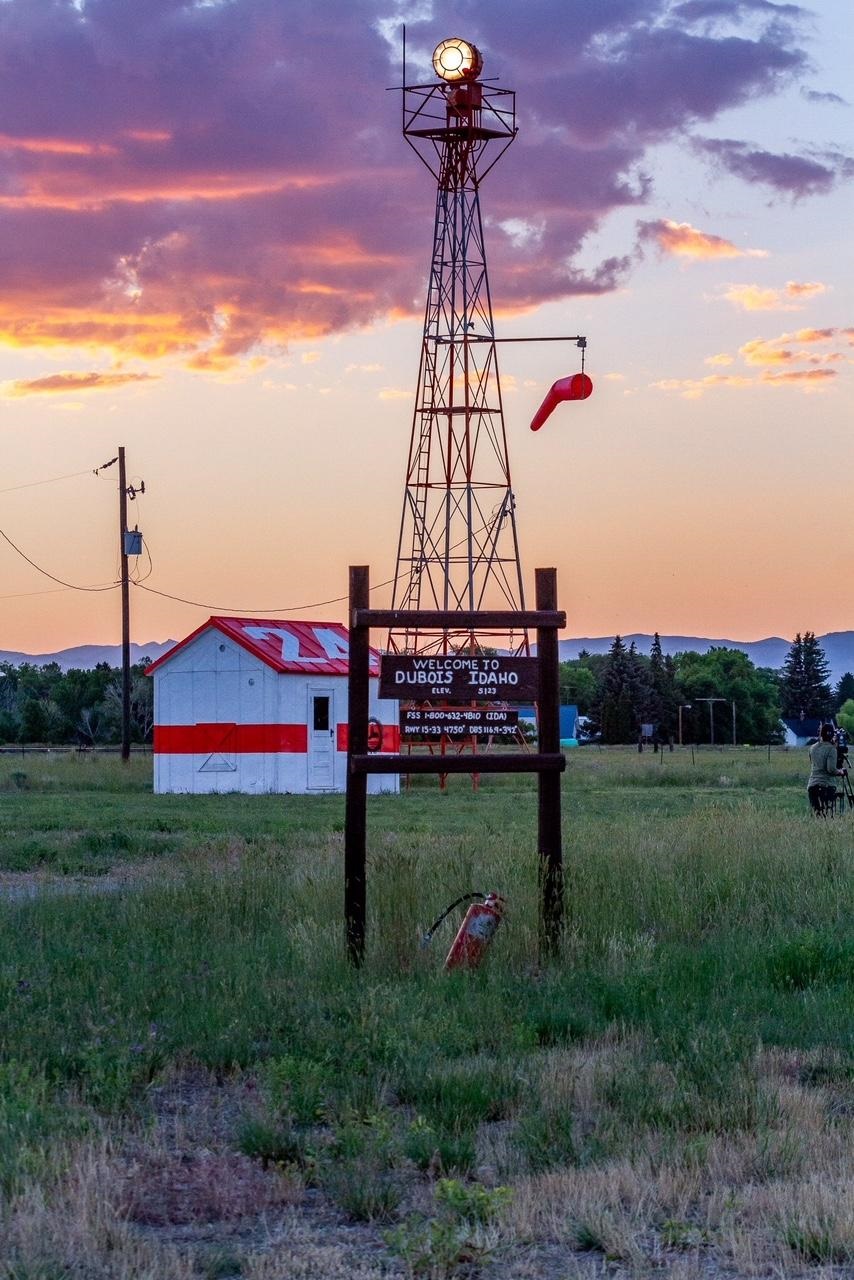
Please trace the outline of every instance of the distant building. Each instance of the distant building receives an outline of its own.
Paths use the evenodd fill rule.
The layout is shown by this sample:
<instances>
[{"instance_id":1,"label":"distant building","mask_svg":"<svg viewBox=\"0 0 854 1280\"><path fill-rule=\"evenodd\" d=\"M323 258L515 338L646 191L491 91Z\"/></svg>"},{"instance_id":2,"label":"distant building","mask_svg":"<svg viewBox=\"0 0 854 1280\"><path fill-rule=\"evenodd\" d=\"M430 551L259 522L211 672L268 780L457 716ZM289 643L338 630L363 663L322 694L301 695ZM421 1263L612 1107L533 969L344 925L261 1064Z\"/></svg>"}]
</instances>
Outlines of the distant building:
<instances>
[{"instance_id":1,"label":"distant building","mask_svg":"<svg viewBox=\"0 0 854 1280\"><path fill-rule=\"evenodd\" d=\"M270 620L213 616L147 668L154 681L154 790L158 793L174 792L319 793L345 791L348 715L349 634L340 623ZM399 751L398 703L378 698L379 654L370 650L370 713L383 751ZM369 792L398 790L397 775L368 775Z\"/></svg>"},{"instance_id":2,"label":"distant building","mask_svg":"<svg viewBox=\"0 0 854 1280\"><path fill-rule=\"evenodd\" d=\"M577 739L578 721L578 710L576 705L572 704L560 705L559 714L559 735L561 740ZM520 706L518 710L519 720L529 723L532 729L536 729L537 719L536 707L531 706Z\"/></svg>"},{"instance_id":3,"label":"distant building","mask_svg":"<svg viewBox=\"0 0 854 1280\"><path fill-rule=\"evenodd\" d=\"M784 718L781 722L784 735L784 745L792 747L805 747L818 738L822 720L818 718Z\"/></svg>"}]
</instances>

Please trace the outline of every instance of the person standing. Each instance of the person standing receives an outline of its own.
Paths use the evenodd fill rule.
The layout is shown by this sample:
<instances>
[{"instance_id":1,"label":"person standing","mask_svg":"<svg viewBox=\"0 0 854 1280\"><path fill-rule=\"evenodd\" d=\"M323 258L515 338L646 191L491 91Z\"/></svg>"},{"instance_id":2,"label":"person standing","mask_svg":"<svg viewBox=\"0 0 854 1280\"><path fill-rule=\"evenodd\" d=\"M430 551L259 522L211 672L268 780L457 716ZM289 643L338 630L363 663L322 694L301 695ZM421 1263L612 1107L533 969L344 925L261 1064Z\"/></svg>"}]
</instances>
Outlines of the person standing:
<instances>
[{"instance_id":1,"label":"person standing","mask_svg":"<svg viewBox=\"0 0 854 1280\"><path fill-rule=\"evenodd\" d=\"M837 754L834 725L828 723L821 726L819 740L810 747L809 751L811 770L808 782L808 795L810 804L814 813L819 816L831 811L836 794L835 778L847 775L847 769L837 767Z\"/></svg>"}]
</instances>

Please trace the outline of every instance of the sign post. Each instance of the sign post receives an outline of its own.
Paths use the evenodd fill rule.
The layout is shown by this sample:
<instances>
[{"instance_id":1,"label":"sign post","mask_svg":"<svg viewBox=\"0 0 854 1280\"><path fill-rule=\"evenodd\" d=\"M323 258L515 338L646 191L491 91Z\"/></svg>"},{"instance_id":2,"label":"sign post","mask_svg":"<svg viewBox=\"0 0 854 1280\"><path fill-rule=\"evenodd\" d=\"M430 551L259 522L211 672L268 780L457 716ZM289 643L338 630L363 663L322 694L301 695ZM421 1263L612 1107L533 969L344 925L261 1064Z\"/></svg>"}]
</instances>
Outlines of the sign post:
<instances>
[{"instance_id":1,"label":"sign post","mask_svg":"<svg viewBox=\"0 0 854 1280\"><path fill-rule=\"evenodd\" d=\"M358 967L364 956L366 907L366 820L367 772L355 772L352 766L353 758L366 755L368 747L369 691L369 634L367 626L352 626L357 609L366 609L369 603L369 568L365 566L351 566L349 572L349 594L350 616L348 680L348 759L345 813L345 866L344 887L347 946L350 962Z\"/></svg>"},{"instance_id":2,"label":"sign post","mask_svg":"<svg viewBox=\"0 0 854 1280\"><path fill-rule=\"evenodd\" d=\"M547 956L555 956L560 948L564 909L564 887L562 857L560 795L560 777L558 773L542 771L538 778L538 840L540 864L539 869L541 898L540 935L541 951ZM537 658L539 665L539 695L538 700L539 750L545 753L560 751L559 717L559 678L557 630L553 627L539 627L537 631ZM557 588L556 569L542 568L535 571L536 605L539 610L554 611L557 606Z\"/></svg>"},{"instance_id":3,"label":"sign post","mask_svg":"<svg viewBox=\"0 0 854 1280\"><path fill-rule=\"evenodd\" d=\"M351 566L349 599L348 762L345 820L345 917L350 962L358 966L364 958L366 903L366 802L368 773L438 774L536 772L538 776L538 843L540 894L540 949L544 959L558 955L563 928L564 892L561 837L560 778L566 763L559 742L559 684L557 631L566 625L566 615L557 609L556 570L536 569L536 610L507 611L382 610L369 608L369 568ZM539 741L537 753L516 754L487 752L473 759L462 756L411 755L368 751L369 676L369 628L396 629L499 631L537 629L537 658L459 654L382 656L380 696L428 701L432 698L464 702L469 705L408 709L400 715L404 738L409 715L414 736L432 737L430 725L438 726L438 734L501 737L498 725L515 731L516 712L470 704L480 702L538 699Z\"/></svg>"}]
</instances>

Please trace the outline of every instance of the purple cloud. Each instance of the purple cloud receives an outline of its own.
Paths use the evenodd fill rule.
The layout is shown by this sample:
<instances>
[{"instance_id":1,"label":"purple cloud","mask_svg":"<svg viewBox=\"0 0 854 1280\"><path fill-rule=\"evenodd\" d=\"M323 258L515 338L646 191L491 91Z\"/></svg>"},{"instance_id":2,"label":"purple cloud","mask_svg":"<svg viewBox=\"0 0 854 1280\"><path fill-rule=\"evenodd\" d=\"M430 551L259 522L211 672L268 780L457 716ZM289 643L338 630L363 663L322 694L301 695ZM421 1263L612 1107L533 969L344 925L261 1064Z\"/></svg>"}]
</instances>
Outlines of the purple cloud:
<instances>
[{"instance_id":1,"label":"purple cloud","mask_svg":"<svg viewBox=\"0 0 854 1280\"><path fill-rule=\"evenodd\" d=\"M675 8L675 16L684 20L695 21L723 18L735 19L743 13L753 12L768 17L800 18L807 15L808 10L797 5L786 3L775 3L770 0L686 0Z\"/></svg>"},{"instance_id":2,"label":"purple cloud","mask_svg":"<svg viewBox=\"0 0 854 1280\"><path fill-rule=\"evenodd\" d=\"M378 1L248 0L202 5L179 0L7 0L0 4L0 231L0 341L21 345L67 345L151 358L176 354L198 368L217 368L247 353L370 323L389 314L411 314L422 289L433 191L399 137L397 103L384 87L399 82L398 52L382 33L390 11ZM489 74L518 89L520 136L485 189L495 296L503 306L530 307L546 299L616 289L631 268L631 251L583 271L576 260L583 242L610 212L648 201L652 186L643 169L646 148L664 139L684 139L696 123L779 88L807 66L797 35L798 6L755 0L689 0L674 12L668 0L530 0L496 0L470 13L464 34L482 45ZM457 3L435 0L430 21L415 21L408 29L413 65L460 22ZM723 155L756 182L764 152ZM825 190L817 160L818 171L801 177L799 192ZM501 229L534 219L537 232L526 237ZM719 17L729 19L724 35L708 25Z\"/></svg>"},{"instance_id":3,"label":"purple cloud","mask_svg":"<svg viewBox=\"0 0 854 1280\"><path fill-rule=\"evenodd\" d=\"M802 87L800 91L802 96L809 102L848 106L851 104L839 94L832 92L822 92Z\"/></svg>"},{"instance_id":4,"label":"purple cloud","mask_svg":"<svg viewBox=\"0 0 854 1280\"><path fill-rule=\"evenodd\" d=\"M750 183L760 183L797 198L829 192L845 169L848 158L841 156L830 156L830 164L824 164L815 159L788 153L774 153L751 146L747 143L729 139L704 139L695 141L694 146L697 151L710 157L730 173Z\"/></svg>"}]
</instances>

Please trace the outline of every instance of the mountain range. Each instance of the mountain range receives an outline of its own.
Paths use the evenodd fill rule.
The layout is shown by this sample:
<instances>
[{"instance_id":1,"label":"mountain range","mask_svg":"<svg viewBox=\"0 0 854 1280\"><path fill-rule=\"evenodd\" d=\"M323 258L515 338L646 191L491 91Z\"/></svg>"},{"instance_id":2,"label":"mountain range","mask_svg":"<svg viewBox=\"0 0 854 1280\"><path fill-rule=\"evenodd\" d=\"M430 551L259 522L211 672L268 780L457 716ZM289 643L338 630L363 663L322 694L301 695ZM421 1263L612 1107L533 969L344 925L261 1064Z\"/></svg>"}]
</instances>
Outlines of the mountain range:
<instances>
[{"instance_id":1,"label":"mountain range","mask_svg":"<svg viewBox=\"0 0 854 1280\"><path fill-rule=\"evenodd\" d=\"M0 662L7 662L15 666L27 663L38 667L57 662L63 671L71 669L92 669L99 663L107 663L113 667L121 666L121 645L81 645L52 653L36 654L0 650ZM142 644L130 643L131 664L137 663L146 657L153 661L177 643L171 640Z\"/></svg>"},{"instance_id":2,"label":"mountain range","mask_svg":"<svg viewBox=\"0 0 854 1280\"><path fill-rule=\"evenodd\" d=\"M741 650L758 666L780 669L792 642L778 636L750 642L702 637L663 635L659 637L665 654L693 651L703 653L716 646ZM29 663L39 666L56 661L64 671L72 668L91 668L101 661L119 667L121 660L121 646L84 645L45 654L29 654L21 652L0 650L0 661L18 665ZM854 672L854 631L833 632L817 637L829 662L833 682L837 683L845 672ZM596 654L607 653L613 641L611 636L562 639L559 644L560 658L564 661L576 658L582 650ZM171 640L131 645L131 661L136 663L146 656L153 661L177 643ZM649 654L653 636L646 633L633 633L621 637L627 646L634 642L638 652L645 655Z\"/></svg>"}]
</instances>

